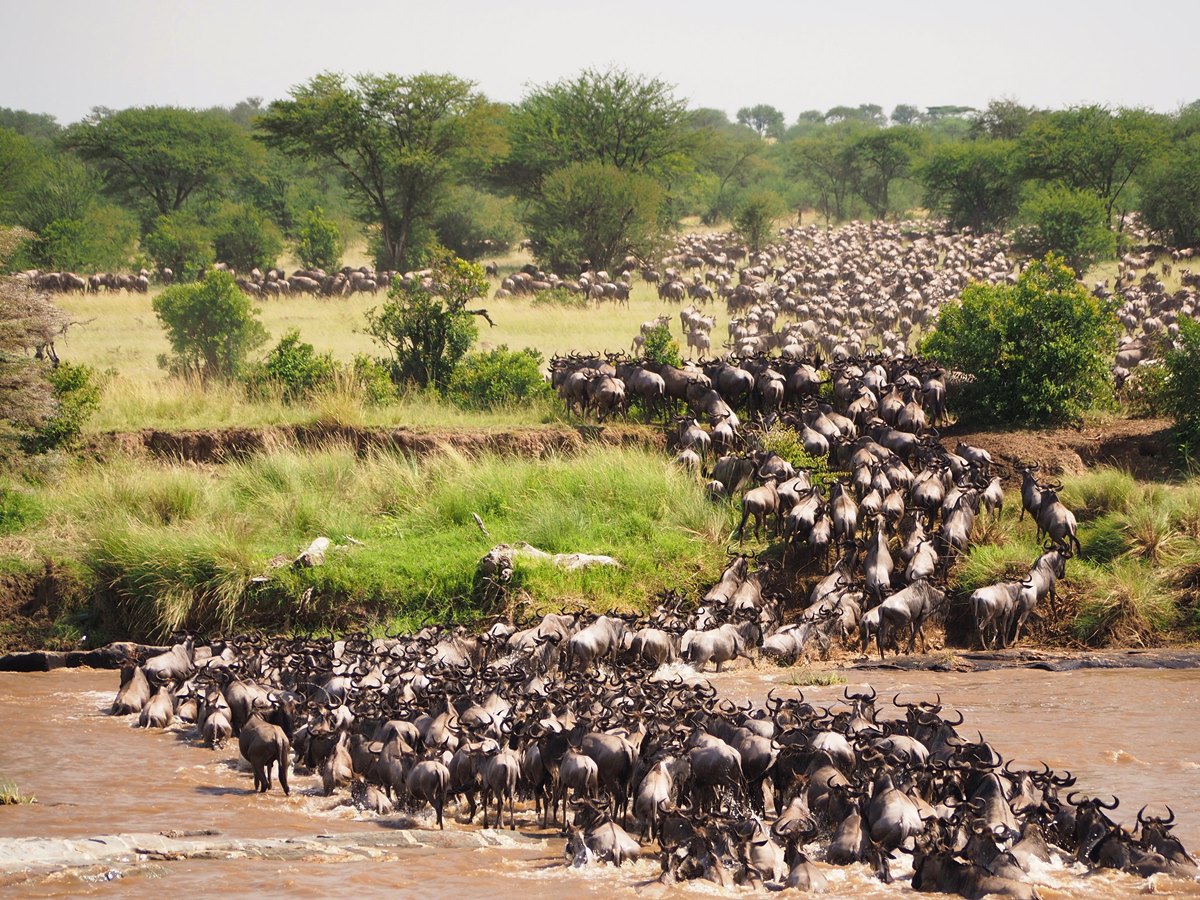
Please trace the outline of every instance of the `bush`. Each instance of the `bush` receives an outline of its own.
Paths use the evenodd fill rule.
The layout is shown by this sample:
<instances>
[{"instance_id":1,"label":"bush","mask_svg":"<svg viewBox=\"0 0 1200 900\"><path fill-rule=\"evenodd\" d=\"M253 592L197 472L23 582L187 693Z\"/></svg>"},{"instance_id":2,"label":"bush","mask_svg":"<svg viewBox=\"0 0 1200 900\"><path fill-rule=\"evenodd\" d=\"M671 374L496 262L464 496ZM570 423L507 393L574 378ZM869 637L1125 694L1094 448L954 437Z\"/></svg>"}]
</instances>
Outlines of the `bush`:
<instances>
[{"instance_id":1,"label":"bush","mask_svg":"<svg viewBox=\"0 0 1200 900\"><path fill-rule=\"evenodd\" d=\"M6 485L0 485L0 536L18 533L42 521L45 515L44 507L33 493Z\"/></svg>"},{"instance_id":2,"label":"bush","mask_svg":"<svg viewBox=\"0 0 1200 900\"><path fill-rule=\"evenodd\" d=\"M1040 258L1051 252L1060 254L1079 276L1096 261L1112 257L1116 250L1115 236L1110 229L1104 202L1092 192L1074 189L1058 184L1050 184L1034 190L1022 204L1018 211L1019 226L1014 234L1014 242L1018 249Z\"/></svg>"},{"instance_id":3,"label":"bush","mask_svg":"<svg viewBox=\"0 0 1200 900\"><path fill-rule=\"evenodd\" d=\"M1112 309L1088 293L1060 258L1051 255L1030 264L1014 285L971 284L963 291L960 303L942 308L935 331L921 343L920 352L940 363L974 376L974 382L964 386L961 404L964 416L975 421L1015 424L1047 425L1078 420L1084 411L1106 397L1110 390L1109 367L1119 327Z\"/></svg>"},{"instance_id":4,"label":"bush","mask_svg":"<svg viewBox=\"0 0 1200 900\"><path fill-rule=\"evenodd\" d=\"M562 286L534 293L530 302L534 306L545 306L574 309L586 309L588 305L587 295L581 291L573 292Z\"/></svg>"},{"instance_id":5,"label":"bush","mask_svg":"<svg viewBox=\"0 0 1200 900\"><path fill-rule=\"evenodd\" d=\"M283 240L279 229L259 210L244 204L229 204L221 210L214 223L213 232L213 244L216 257L238 271L247 272L255 268L265 270L273 267L283 248Z\"/></svg>"},{"instance_id":6,"label":"bush","mask_svg":"<svg viewBox=\"0 0 1200 900\"><path fill-rule=\"evenodd\" d=\"M312 344L300 341L299 330L293 329L287 332L259 365L254 368L247 378L248 385L253 389L271 385L279 386L286 401L293 401L306 399L319 389L329 386L337 375L338 367L330 354L317 354Z\"/></svg>"},{"instance_id":7,"label":"bush","mask_svg":"<svg viewBox=\"0 0 1200 900\"><path fill-rule=\"evenodd\" d=\"M16 268L37 268L49 270L79 272L120 270L128 265L138 233L137 223L129 213L112 205L90 206L79 218L59 218L48 223L26 242L16 260Z\"/></svg>"},{"instance_id":8,"label":"bush","mask_svg":"<svg viewBox=\"0 0 1200 900\"><path fill-rule=\"evenodd\" d=\"M395 398L396 392L391 376L391 369L389 365L365 354L356 354L351 367L351 375L367 403L380 405Z\"/></svg>"},{"instance_id":9,"label":"bush","mask_svg":"<svg viewBox=\"0 0 1200 900\"><path fill-rule=\"evenodd\" d=\"M1175 431L1179 452L1190 464L1200 452L1200 403L1196 402L1200 395L1200 323L1182 315L1178 320L1179 330L1177 346L1168 351L1163 361L1165 375L1162 393L1162 407L1175 419Z\"/></svg>"},{"instance_id":10,"label":"bush","mask_svg":"<svg viewBox=\"0 0 1200 900\"><path fill-rule=\"evenodd\" d=\"M643 347L643 354L646 359L656 363L678 367L682 365L680 350L678 343L673 339L669 327L663 323L652 328L646 335Z\"/></svg>"},{"instance_id":11,"label":"bush","mask_svg":"<svg viewBox=\"0 0 1200 900\"><path fill-rule=\"evenodd\" d=\"M553 393L541 370L543 358L538 351L526 348L519 351L510 351L505 344L487 352L468 354L457 367L450 381L447 395L455 404L468 409L489 409L550 398Z\"/></svg>"},{"instance_id":12,"label":"bush","mask_svg":"<svg viewBox=\"0 0 1200 900\"><path fill-rule=\"evenodd\" d=\"M247 354L265 342L267 334L247 296L239 291L230 272L213 271L199 284L183 284L170 287L153 300L153 307L167 334L174 356L160 359L160 364L177 374L230 378L241 373Z\"/></svg>"},{"instance_id":13,"label":"bush","mask_svg":"<svg viewBox=\"0 0 1200 900\"><path fill-rule=\"evenodd\" d=\"M49 371L47 376L52 388L55 404L54 413L24 441L26 451L32 453L42 453L57 449L67 449L77 445L84 425L89 417L99 408L101 390L95 370L89 366L62 361Z\"/></svg>"},{"instance_id":14,"label":"bush","mask_svg":"<svg viewBox=\"0 0 1200 900\"><path fill-rule=\"evenodd\" d=\"M812 483L824 487L836 480L836 475L830 469L826 458L813 455L806 451L798 433L788 426L775 425L763 434L761 442L762 449L776 454L790 463L797 469L803 469L809 472Z\"/></svg>"},{"instance_id":15,"label":"bush","mask_svg":"<svg viewBox=\"0 0 1200 900\"><path fill-rule=\"evenodd\" d=\"M594 270L607 270L627 254L650 259L661 239L660 216L664 206L665 192L652 178L598 162L570 164L546 177L541 190L530 202L526 223L535 256L544 267L553 272L575 272L586 260Z\"/></svg>"},{"instance_id":16,"label":"bush","mask_svg":"<svg viewBox=\"0 0 1200 900\"><path fill-rule=\"evenodd\" d=\"M332 271L340 267L344 244L340 231L334 223L325 218L321 207L314 207L305 214L296 235L296 255L304 267L311 269L316 268Z\"/></svg>"},{"instance_id":17,"label":"bush","mask_svg":"<svg viewBox=\"0 0 1200 900\"><path fill-rule=\"evenodd\" d=\"M737 208L733 218L734 227L746 242L752 252L760 252L774 234L774 221L784 212L784 203L776 194L765 191L757 191L750 194Z\"/></svg>"},{"instance_id":18,"label":"bush","mask_svg":"<svg viewBox=\"0 0 1200 900\"><path fill-rule=\"evenodd\" d=\"M476 338L475 315L484 313L466 309L466 304L485 295L489 286L483 268L440 249L434 254L430 288L415 280L411 284L397 278L392 283L388 301L380 308L367 312L367 332L392 353L392 381L398 385L412 383L421 388L434 387L445 389L455 368Z\"/></svg>"},{"instance_id":19,"label":"bush","mask_svg":"<svg viewBox=\"0 0 1200 900\"><path fill-rule=\"evenodd\" d=\"M514 202L509 198L498 197L467 186L461 186L451 190L441 205L432 226L440 244L464 259L475 260L486 254L505 253L516 239L517 225L513 210Z\"/></svg>"},{"instance_id":20,"label":"bush","mask_svg":"<svg viewBox=\"0 0 1200 900\"><path fill-rule=\"evenodd\" d=\"M186 212L178 212L159 217L154 228L143 240L143 247L158 268L171 268L177 281L194 281L202 270L211 265L215 258L210 232L197 220Z\"/></svg>"}]
</instances>

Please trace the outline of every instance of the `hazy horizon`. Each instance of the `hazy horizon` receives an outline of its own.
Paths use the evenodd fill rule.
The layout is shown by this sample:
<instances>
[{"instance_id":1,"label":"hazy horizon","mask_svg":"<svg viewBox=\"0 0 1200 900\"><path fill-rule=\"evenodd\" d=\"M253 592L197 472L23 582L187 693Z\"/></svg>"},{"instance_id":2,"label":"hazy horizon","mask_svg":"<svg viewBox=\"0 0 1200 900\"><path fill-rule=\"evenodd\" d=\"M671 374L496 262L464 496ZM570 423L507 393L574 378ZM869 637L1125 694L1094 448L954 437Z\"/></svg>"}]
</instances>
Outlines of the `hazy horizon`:
<instances>
[{"instance_id":1,"label":"hazy horizon","mask_svg":"<svg viewBox=\"0 0 1200 900\"><path fill-rule=\"evenodd\" d=\"M319 72L450 72L473 81L491 99L516 103L528 86L571 76L584 68L620 67L669 81L690 107L714 107L734 116L738 108L766 102L783 111L790 125L803 110L876 102L888 113L898 104L982 106L1004 96L1031 106L1056 108L1085 103L1148 107L1167 113L1200 97L1190 25L1200 24L1200 7L1177 0L1141 6L1136 19L1116 0L1081 4L1011 1L1003 12L939 0L903 7L870 0L855 5L852 16L828 4L765 2L738 7L702 0L686 4L613 0L596 12L544 0L486 4L473 0L438 7L380 0L346 3L335 9L315 1L220 0L187 6L148 0L23 4L2 0L8 40L0 65L0 106L52 114L63 124L79 120L95 106L230 106L250 96L275 100Z\"/></svg>"}]
</instances>

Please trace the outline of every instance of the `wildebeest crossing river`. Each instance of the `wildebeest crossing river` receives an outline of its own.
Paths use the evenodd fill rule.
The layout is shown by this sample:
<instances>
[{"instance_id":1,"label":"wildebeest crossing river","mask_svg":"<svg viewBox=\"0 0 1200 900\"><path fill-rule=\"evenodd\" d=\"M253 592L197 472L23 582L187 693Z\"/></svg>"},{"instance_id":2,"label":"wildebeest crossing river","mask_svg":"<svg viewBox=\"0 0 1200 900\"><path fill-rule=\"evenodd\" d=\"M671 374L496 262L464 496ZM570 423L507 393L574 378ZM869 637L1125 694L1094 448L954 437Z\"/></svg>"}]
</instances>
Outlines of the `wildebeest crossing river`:
<instances>
[{"instance_id":1,"label":"wildebeest crossing river","mask_svg":"<svg viewBox=\"0 0 1200 900\"><path fill-rule=\"evenodd\" d=\"M191 727L175 726L164 734L131 728L131 720L106 715L116 686L112 672L60 671L46 674L0 675L0 779L11 780L38 803L0 808L0 892L10 895L48 897L113 894L129 897L209 893L214 888L293 898L355 891L420 896L560 896L565 892L598 895L722 893L708 881L686 882L665 889L653 883L661 868L653 856L618 869L598 865L580 869L565 865L560 835L537 828L532 810L518 810L516 834L491 832L477 848L415 846L399 837L432 827L430 815L373 817L321 794L319 776L294 776L292 795L252 793L251 774L236 763L235 745L215 754L191 742ZM883 698L901 690L906 698L929 697L938 690L946 707L963 711L965 736L978 729L1002 755L1020 766L1041 761L1073 773L1082 792L1123 798L1113 818L1130 826L1143 803L1160 815L1168 803L1177 815L1176 834L1189 849L1200 845L1200 743L1194 735L1200 716L1200 670L1090 670L1065 673L1010 669L983 673L871 672L870 682ZM26 870L13 863L11 838L83 839L120 833L171 834L226 848L185 858L152 853L77 858L69 866ZM1147 879L1110 871L1083 876L1080 866L1052 864L1036 876L1043 897L1123 897L1147 892ZM887 897L908 893L905 855L897 856L895 885L880 884L866 865L825 868L831 891L840 895ZM769 688L788 696L787 670L764 666L709 677L722 694L735 701L762 700ZM1155 876L1154 891L1200 897L1200 884ZM806 699L831 704L843 693L840 687L804 687ZM296 839L297 853L262 848L267 839ZM447 832L478 831L447 816ZM851 672L850 691L863 688ZM227 849L242 841L245 851Z\"/></svg>"}]
</instances>

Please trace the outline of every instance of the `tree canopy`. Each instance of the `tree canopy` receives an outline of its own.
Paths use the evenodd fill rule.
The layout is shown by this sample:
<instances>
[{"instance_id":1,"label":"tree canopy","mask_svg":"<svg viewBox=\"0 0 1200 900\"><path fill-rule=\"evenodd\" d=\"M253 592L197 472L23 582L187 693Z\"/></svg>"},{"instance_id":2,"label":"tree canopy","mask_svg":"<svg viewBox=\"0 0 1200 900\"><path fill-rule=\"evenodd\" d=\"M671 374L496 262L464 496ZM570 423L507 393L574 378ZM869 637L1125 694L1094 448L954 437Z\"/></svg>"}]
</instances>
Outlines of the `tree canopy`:
<instances>
[{"instance_id":1,"label":"tree canopy","mask_svg":"<svg viewBox=\"0 0 1200 900\"><path fill-rule=\"evenodd\" d=\"M502 139L491 107L469 82L449 74L422 74L404 78L393 74L360 76L350 81L340 74L324 73L293 89L290 99L275 102L257 121L264 141L270 146L308 160L327 164L338 170L346 190L357 202L360 221L380 228L383 266L403 269L413 260L413 234L430 220L444 191L457 170L499 151Z\"/></svg>"}]
</instances>

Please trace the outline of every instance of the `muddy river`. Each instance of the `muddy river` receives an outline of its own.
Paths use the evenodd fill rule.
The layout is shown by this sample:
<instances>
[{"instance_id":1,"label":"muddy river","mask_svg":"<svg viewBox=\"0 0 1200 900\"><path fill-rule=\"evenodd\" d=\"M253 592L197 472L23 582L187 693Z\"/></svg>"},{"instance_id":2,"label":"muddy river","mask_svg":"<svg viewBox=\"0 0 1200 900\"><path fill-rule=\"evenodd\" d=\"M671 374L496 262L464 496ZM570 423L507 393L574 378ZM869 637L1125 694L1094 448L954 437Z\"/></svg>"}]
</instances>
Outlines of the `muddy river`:
<instances>
[{"instance_id":1,"label":"muddy river","mask_svg":"<svg viewBox=\"0 0 1200 900\"><path fill-rule=\"evenodd\" d=\"M117 672L62 670L46 674L0 674L0 781L14 781L37 804L0 807L0 838L83 838L121 833L211 831L223 839L306 838L337 834L340 846L300 856L168 860L130 854L98 864L53 871L0 871L0 896L57 897L97 896L126 897L198 896L230 891L267 897L322 897L338 894L457 897L500 896L540 897L657 895L658 860L650 858L617 870L602 865L578 870L564 865L561 839L532 830L532 810L518 814L517 839L495 835L496 846L464 849L394 847L382 836L399 834L397 827L429 828L428 818L374 817L320 795L318 778L295 776L291 797L253 794L250 773L238 765L236 743L217 753L191 742L190 727L150 733L104 714L117 688ZM1131 824L1141 804L1170 804L1178 816L1177 834L1193 852L1200 848L1200 671L1096 670L1060 673L1008 670L968 674L871 672L870 681L882 697L901 690L908 698L940 691L945 706L964 710L963 733L978 729L1006 758L1071 770L1085 793L1117 793L1123 801L1114 817ZM1147 893L1200 897L1200 884L1109 873L1084 878L1071 866L1053 865L1035 875L1045 897L1127 897ZM713 682L732 699L761 699L772 685L787 692L787 669L748 669L715 677ZM880 885L864 867L828 868L831 888L838 896L893 897L911 893L906 884ZM695 883L670 888L670 896L724 894L713 885ZM843 688L804 688L809 699L832 701ZM901 856L896 874L911 872ZM852 673L849 688L867 684Z\"/></svg>"}]
</instances>

